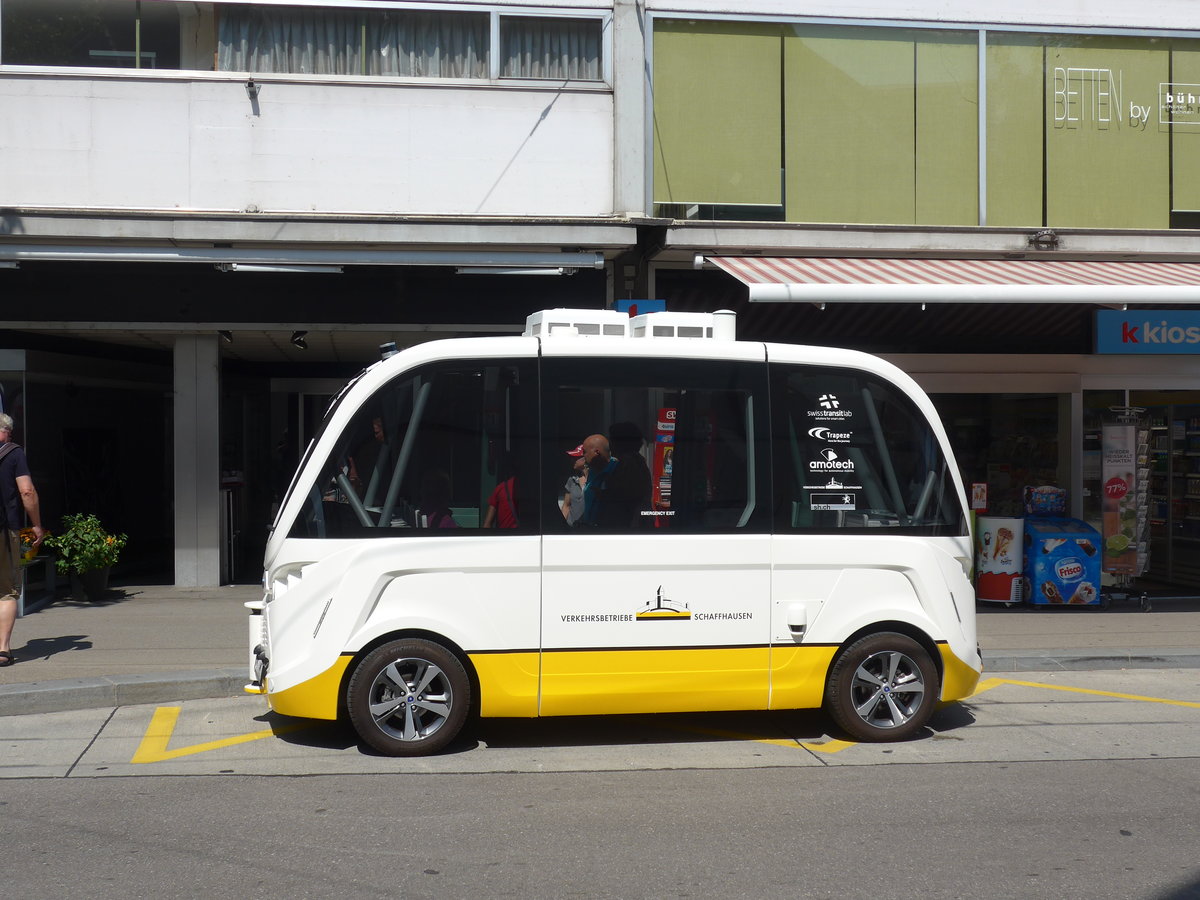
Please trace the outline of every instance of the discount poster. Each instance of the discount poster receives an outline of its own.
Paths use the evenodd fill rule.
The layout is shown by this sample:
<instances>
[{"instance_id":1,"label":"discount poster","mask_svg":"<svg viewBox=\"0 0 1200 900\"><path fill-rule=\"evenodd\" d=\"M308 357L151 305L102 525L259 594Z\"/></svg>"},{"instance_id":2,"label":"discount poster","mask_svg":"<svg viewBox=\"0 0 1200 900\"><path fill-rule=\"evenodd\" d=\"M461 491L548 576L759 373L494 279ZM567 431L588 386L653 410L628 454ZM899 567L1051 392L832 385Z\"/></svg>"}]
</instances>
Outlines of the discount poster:
<instances>
[{"instance_id":1,"label":"discount poster","mask_svg":"<svg viewBox=\"0 0 1200 900\"><path fill-rule=\"evenodd\" d=\"M1104 546L1103 571L1114 574L1137 575L1137 550L1138 498L1135 479L1137 468L1137 427L1133 425L1106 424L1102 428L1101 502Z\"/></svg>"}]
</instances>

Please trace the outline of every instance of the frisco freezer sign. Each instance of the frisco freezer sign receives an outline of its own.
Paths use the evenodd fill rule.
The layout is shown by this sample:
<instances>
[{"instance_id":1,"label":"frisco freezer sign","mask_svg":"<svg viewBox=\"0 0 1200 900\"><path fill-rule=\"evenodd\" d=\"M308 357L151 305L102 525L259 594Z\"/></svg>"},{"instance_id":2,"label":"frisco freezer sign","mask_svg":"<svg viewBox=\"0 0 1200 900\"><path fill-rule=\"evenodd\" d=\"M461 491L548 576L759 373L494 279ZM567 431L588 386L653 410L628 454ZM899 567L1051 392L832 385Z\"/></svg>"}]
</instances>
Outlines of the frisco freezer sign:
<instances>
[{"instance_id":1,"label":"frisco freezer sign","mask_svg":"<svg viewBox=\"0 0 1200 900\"><path fill-rule=\"evenodd\" d=\"M1130 355L1153 354L1200 354L1200 312L1172 310L1141 310L1125 311L1101 310L1096 312L1096 352L1100 354L1121 354Z\"/></svg>"}]
</instances>

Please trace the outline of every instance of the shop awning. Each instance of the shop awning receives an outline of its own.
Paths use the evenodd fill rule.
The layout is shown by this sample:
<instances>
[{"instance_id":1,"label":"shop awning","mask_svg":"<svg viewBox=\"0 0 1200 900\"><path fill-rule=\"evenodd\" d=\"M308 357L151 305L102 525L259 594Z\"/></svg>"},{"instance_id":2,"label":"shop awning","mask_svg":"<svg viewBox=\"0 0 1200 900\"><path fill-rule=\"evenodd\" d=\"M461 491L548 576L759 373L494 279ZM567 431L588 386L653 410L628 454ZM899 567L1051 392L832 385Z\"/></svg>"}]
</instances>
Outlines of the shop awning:
<instances>
[{"instance_id":1,"label":"shop awning","mask_svg":"<svg viewBox=\"0 0 1200 900\"><path fill-rule=\"evenodd\" d=\"M1200 263L1036 260L706 256L702 258L747 284L750 302L980 303L1200 304Z\"/></svg>"}]
</instances>

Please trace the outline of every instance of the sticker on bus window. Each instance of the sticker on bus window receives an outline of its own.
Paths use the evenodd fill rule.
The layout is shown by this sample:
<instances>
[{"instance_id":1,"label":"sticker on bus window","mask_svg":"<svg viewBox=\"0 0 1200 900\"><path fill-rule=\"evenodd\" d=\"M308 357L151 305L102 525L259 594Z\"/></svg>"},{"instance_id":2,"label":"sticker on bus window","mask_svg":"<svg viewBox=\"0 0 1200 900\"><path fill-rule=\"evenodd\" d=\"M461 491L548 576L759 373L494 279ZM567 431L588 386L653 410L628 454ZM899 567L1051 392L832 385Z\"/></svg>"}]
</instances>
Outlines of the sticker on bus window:
<instances>
[{"instance_id":1,"label":"sticker on bus window","mask_svg":"<svg viewBox=\"0 0 1200 900\"><path fill-rule=\"evenodd\" d=\"M817 484L808 484L804 485L804 490L815 491L829 491L862 490L862 484L847 484L835 477L831 477L827 483Z\"/></svg>"},{"instance_id":2,"label":"sticker on bus window","mask_svg":"<svg viewBox=\"0 0 1200 900\"><path fill-rule=\"evenodd\" d=\"M810 508L814 511L856 510L856 495L852 493L815 493L810 496Z\"/></svg>"},{"instance_id":3,"label":"sticker on bus window","mask_svg":"<svg viewBox=\"0 0 1200 900\"><path fill-rule=\"evenodd\" d=\"M807 413L808 417L820 420L843 420L853 417L853 410L842 408L842 402L835 393L822 393L816 399L816 409L809 409Z\"/></svg>"}]
</instances>

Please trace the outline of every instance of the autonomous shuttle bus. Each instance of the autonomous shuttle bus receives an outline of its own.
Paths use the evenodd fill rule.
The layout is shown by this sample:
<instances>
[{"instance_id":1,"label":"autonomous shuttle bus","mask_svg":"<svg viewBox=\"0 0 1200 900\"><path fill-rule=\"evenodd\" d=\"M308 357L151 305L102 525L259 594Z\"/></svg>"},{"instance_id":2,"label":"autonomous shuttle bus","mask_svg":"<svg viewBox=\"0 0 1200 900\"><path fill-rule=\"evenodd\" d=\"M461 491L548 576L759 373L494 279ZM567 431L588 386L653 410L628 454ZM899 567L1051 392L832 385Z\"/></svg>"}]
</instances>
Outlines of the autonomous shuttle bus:
<instances>
[{"instance_id":1,"label":"autonomous shuttle bus","mask_svg":"<svg viewBox=\"0 0 1200 900\"><path fill-rule=\"evenodd\" d=\"M435 753L454 739L469 718L818 708L854 740L900 740L921 732L936 704L970 696L981 673L970 571L971 546L964 492L942 425L929 399L910 378L883 360L847 350L736 341L732 313L655 313L631 318L609 310L549 310L531 315L522 336L437 341L414 346L369 367L336 397L293 479L267 543L263 600L250 603L251 692L263 693L278 714L323 719L348 718L365 743L388 755Z\"/></svg>"}]
</instances>

